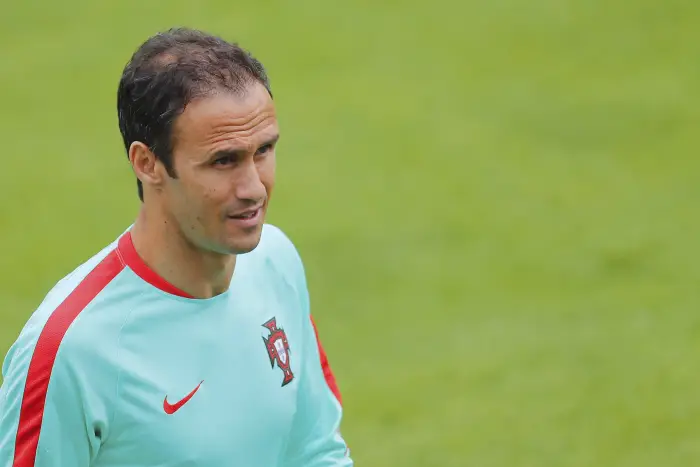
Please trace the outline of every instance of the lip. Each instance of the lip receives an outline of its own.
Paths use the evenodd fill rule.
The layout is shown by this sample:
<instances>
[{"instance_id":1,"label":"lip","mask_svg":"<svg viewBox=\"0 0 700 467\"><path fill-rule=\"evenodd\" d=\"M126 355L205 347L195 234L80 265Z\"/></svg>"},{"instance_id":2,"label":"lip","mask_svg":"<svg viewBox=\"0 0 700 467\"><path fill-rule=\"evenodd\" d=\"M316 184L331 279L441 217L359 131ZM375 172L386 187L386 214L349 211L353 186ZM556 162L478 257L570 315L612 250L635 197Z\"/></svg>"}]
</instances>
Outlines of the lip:
<instances>
[{"instance_id":1,"label":"lip","mask_svg":"<svg viewBox=\"0 0 700 467\"><path fill-rule=\"evenodd\" d=\"M228 216L228 220L243 228L252 227L258 225L260 220L262 216L262 205L254 209L247 210L235 215L245 215L250 213L254 213L251 217L245 218L237 218L232 216Z\"/></svg>"}]
</instances>

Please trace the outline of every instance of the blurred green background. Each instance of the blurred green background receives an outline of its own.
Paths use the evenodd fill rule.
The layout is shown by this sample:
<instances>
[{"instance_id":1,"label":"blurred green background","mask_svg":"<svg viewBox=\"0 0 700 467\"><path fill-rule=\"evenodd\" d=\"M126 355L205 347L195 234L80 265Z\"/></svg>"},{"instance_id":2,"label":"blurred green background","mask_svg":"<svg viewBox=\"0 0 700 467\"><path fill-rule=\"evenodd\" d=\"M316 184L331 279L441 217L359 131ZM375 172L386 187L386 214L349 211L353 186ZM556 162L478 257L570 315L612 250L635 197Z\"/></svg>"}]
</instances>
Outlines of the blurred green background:
<instances>
[{"instance_id":1,"label":"blurred green background","mask_svg":"<svg viewBox=\"0 0 700 467\"><path fill-rule=\"evenodd\" d=\"M598 467L700 466L700 293L698 116L700 72L700 3L687 0L617 0L249 1L36 1L4 2L0 16L0 132L2 139L1 191L0 352L4 353L47 290L61 277L120 234L138 212L136 190L117 129L115 95L120 72L133 50L150 34L177 24L202 28L240 42L262 60L271 75L283 136L278 152L278 185L269 220L283 228L297 244L307 265L315 317L345 398L344 432L359 466Z\"/></svg>"}]
</instances>

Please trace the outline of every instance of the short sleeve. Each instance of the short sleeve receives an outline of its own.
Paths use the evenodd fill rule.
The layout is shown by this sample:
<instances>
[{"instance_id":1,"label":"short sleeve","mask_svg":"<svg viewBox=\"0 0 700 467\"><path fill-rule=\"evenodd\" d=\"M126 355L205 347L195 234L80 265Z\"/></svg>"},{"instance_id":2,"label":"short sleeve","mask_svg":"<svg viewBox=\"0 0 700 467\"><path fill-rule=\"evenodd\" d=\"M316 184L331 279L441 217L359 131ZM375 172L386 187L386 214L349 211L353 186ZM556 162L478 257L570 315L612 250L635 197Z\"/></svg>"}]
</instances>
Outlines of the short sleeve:
<instances>
[{"instance_id":1,"label":"short sleeve","mask_svg":"<svg viewBox=\"0 0 700 467\"><path fill-rule=\"evenodd\" d=\"M57 354L53 355L46 351L45 339L51 330L39 332L29 325L19 337L8 353L3 366L3 383L0 389L0 467L57 467L62 466L87 467L98 452L102 437L107 433L108 406L95 389L94 378L100 374L91 375L80 355L76 355L75 348L70 345L62 346Z\"/></svg>"}]
</instances>

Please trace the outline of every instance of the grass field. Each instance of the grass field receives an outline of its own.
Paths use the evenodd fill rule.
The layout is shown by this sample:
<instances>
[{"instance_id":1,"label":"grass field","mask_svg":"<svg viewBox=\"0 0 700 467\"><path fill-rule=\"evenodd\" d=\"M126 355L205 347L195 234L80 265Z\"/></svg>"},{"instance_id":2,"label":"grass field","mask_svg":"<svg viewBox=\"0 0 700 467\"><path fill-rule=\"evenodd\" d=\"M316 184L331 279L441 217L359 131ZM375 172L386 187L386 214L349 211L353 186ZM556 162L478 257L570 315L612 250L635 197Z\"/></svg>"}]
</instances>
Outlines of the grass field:
<instances>
[{"instance_id":1,"label":"grass field","mask_svg":"<svg viewBox=\"0 0 700 467\"><path fill-rule=\"evenodd\" d=\"M346 409L344 431L359 466L399 467L687 467L700 465L700 229L699 84L700 3L684 0L596 0L270 1L43 1L7 2L0 17L0 132L3 144L0 293L0 350L3 354L51 284L123 231L138 210L135 188L116 125L115 90L121 69L135 47L150 34L176 24L204 28L241 42L264 61L272 78L283 134L278 154L278 185L269 221L281 226L299 246L309 273L313 311L343 391Z\"/></svg>"}]
</instances>

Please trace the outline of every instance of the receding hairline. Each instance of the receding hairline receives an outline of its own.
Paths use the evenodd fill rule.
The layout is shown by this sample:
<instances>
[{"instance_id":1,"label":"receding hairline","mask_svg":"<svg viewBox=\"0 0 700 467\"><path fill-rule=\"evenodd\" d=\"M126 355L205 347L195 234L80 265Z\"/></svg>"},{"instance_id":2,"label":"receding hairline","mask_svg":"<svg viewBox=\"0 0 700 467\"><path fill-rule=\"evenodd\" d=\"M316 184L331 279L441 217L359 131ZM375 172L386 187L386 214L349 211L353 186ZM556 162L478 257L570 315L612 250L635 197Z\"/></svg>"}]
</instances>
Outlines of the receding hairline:
<instances>
[{"instance_id":1,"label":"receding hairline","mask_svg":"<svg viewBox=\"0 0 700 467\"><path fill-rule=\"evenodd\" d=\"M271 102L274 102L272 95L267 87L253 76L246 76L240 86L230 87L218 84L202 83L196 91L192 93L187 101L184 105L180 114L184 113L188 107L203 100L214 99L221 97L231 97L235 99L244 99L251 95L256 90L264 91L269 97Z\"/></svg>"}]
</instances>

